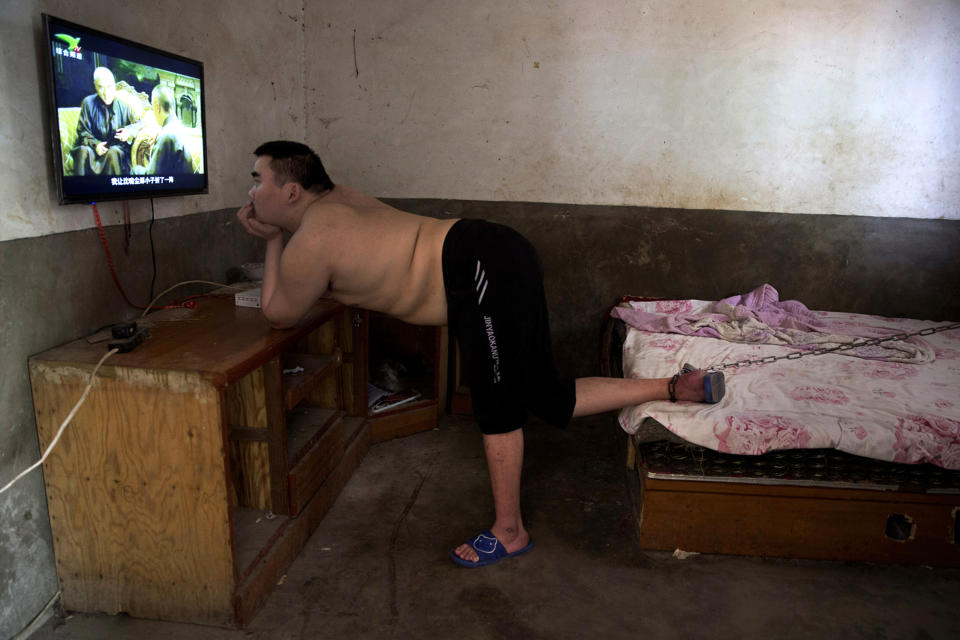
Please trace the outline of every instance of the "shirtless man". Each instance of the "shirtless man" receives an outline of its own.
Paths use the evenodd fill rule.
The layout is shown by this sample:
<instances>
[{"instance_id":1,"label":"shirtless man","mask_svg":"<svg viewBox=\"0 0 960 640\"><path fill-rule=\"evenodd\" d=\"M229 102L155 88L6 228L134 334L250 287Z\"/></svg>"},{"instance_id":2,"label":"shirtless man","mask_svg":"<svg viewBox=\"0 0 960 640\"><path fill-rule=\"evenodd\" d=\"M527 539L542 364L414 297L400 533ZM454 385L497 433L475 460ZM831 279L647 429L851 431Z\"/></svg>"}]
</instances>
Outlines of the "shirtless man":
<instances>
[{"instance_id":1,"label":"shirtless man","mask_svg":"<svg viewBox=\"0 0 960 640\"><path fill-rule=\"evenodd\" d=\"M320 296L328 296L346 304L384 313L411 324L447 326L459 340L465 366L469 368L474 412L481 429L495 505L494 525L451 552L451 559L466 567L482 566L529 550L533 544L520 515L520 488L523 453L523 427L528 409L551 424L565 426L570 419L654 400L720 401L724 393L723 374L695 371L668 379L562 378L553 362L540 262L532 245L509 228L477 220L442 220L407 213L330 180L319 158L304 144L275 140L257 148L250 199L236 214L247 231L267 241L261 307L272 327L285 328L296 324ZM282 235L284 230L292 234L285 247Z\"/></svg>"}]
</instances>

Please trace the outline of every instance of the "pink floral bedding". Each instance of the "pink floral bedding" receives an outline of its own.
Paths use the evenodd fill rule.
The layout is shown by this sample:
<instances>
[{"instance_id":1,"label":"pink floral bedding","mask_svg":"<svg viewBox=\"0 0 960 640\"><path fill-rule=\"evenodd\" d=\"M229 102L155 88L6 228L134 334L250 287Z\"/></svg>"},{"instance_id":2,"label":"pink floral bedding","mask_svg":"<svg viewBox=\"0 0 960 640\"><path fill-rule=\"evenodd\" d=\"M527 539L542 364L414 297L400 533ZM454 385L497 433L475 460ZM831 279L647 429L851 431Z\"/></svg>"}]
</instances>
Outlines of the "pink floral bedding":
<instances>
[{"instance_id":1,"label":"pink floral bedding","mask_svg":"<svg viewBox=\"0 0 960 640\"><path fill-rule=\"evenodd\" d=\"M814 355L767 364L725 369L727 394L720 404L652 402L624 409L618 418L625 432L635 433L644 419L650 417L684 440L719 451L738 454L759 454L778 449L833 448L869 458L908 463L929 462L948 469L960 469L960 330L954 330L837 354ZM700 368L723 363L781 355L809 348L829 346L862 336L908 333L942 323L844 313L808 311L814 323L787 331L775 326L777 322L734 299L715 302L691 300L632 303L613 315L629 316L635 310L634 321L648 328L660 318L670 333L629 328L623 350L624 376L638 378L657 378L673 376L686 361ZM704 337L704 326L711 334L724 337ZM765 284L766 296L777 292ZM841 326L845 334L832 333Z\"/></svg>"}]
</instances>

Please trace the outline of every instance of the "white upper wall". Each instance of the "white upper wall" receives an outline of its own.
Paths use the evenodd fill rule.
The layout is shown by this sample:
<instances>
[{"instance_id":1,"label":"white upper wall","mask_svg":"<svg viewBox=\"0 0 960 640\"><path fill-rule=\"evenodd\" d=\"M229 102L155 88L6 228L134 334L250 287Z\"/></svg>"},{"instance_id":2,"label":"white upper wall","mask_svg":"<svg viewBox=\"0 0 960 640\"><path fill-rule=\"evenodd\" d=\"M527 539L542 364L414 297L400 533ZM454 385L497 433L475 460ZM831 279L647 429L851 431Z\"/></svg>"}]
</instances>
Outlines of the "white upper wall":
<instances>
[{"instance_id":1,"label":"white upper wall","mask_svg":"<svg viewBox=\"0 0 960 640\"><path fill-rule=\"evenodd\" d=\"M306 21L312 58L307 68L309 135L335 179L381 195L726 209L810 213L960 219L960 2L895 0L645 2L561 0L526 2L515 0L449 0L445 2L354 0L308 5Z\"/></svg>"},{"instance_id":2,"label":"white upper wall","mask_svg":"<svg viewBox=\"0 0 960 640\"><path fill-rule=\"evenodd\" d=\"M253 147L272 138L306 139L322 155L334 179L381 196L533 201L960 219L960 2L897 0L643 2L562 0L520 1L325 0L321 2L235 0L223 2L118 3L113 0L0 0L0 194L0 241L92 227L89 206L58 206L54 195L40 17L41 11L205 62L205 101L211 183L209 195L156 199L158 218L241 205L246 196ZM106 224L120 221L120 204L100 206ZM149 218L149 202L130 203L135 222Z\"/></svg>"}]
</instances>

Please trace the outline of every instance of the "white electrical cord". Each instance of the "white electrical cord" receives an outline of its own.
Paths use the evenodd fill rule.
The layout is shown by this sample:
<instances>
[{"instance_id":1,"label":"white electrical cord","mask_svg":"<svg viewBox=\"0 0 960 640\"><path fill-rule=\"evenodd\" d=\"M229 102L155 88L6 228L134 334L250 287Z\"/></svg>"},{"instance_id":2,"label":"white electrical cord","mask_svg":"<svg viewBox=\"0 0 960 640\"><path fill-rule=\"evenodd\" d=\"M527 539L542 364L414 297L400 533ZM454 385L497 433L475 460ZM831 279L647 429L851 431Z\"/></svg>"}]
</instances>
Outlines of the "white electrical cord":
<instances>
[{"instance_id":1,"label":"white electrical cord","mask_svg":"<svg viewBox=\"0 0 960 640\"><path fill-rule=\"evenodd\" d=\"M10 638L10 640L25 640L42 627L51 616L51 610L57 603L61 596L61 592L59 589L51 599L39 613L19 632Z\"/></svg>"},{"instance_id":2,"label":"white electrical cord","mask_svg":"<svg viewBox=\"0 0 960 640\"><path fill-rule=\"evenodd\" d=\"M168 292L178 287L189 284L204 284L240 290L244 288L232 285L227 285L215 282L202 280L190 280L178 283L165 290L155 297L146 307L140 317L141 321L153 307L156 302Z\"/></svg>"},{"instance_id":3,"label":"white electrical cord","mask_svg":"<svg viewBox=\"0 0 960 640\"><path fill-rule=\"evenodd\" d=\"M0 490L0 494L4 493L20 479L34 469L41 465L46 459L59 440L66 427L75 415L85 400L92 387L96 373L105 360L119 351L115 348L106 353L100 360L91 372L86 386L80 398L69 413L60 426L55 436L40 459L15 477L6 485Z\"/></svg>"}]
</instances>

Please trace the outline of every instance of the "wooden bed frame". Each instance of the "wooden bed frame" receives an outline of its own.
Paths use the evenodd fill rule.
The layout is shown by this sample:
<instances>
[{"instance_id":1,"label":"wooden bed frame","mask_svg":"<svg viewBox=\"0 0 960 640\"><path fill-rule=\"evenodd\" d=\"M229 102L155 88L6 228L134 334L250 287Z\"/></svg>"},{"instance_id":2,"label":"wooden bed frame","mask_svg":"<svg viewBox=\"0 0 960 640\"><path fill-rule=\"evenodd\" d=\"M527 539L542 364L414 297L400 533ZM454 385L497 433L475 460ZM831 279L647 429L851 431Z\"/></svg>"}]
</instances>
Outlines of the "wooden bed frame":
<instances>
[{"instance_id":1,"label":"wooden bed frame","mask_svg":"<svg viewBox=\"0 0 960 640\"><path fill-rule=\"evenodd\" d=\"M737 456L719 453L688 443L642 441L639 437L627 436L626 477L641 548L709 553L960 567L960 533L957 516L960 509L960 473L928 465L908 465L875 461L835 451L811 450L769 453L759 456ZM608 318L601 347L601 365L604 375L623 377L621 354L627 328L621 320Z\"/></svg>"}]
</instances>

